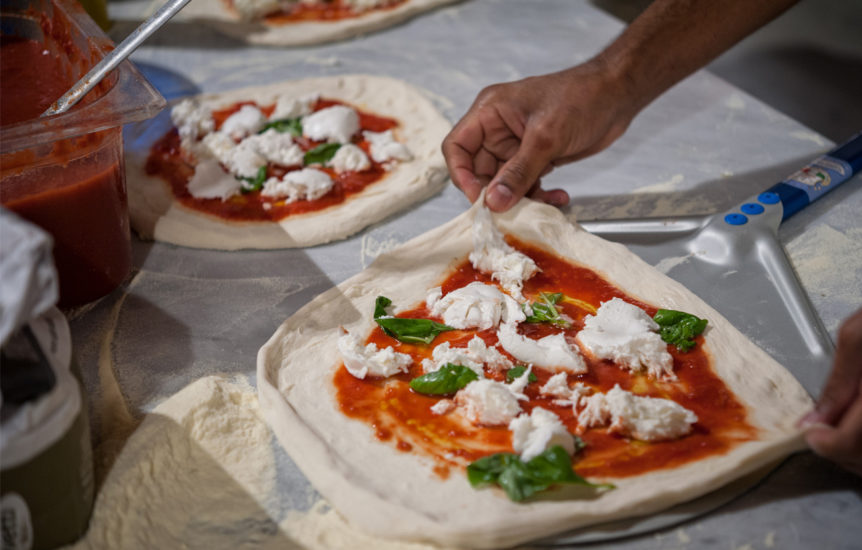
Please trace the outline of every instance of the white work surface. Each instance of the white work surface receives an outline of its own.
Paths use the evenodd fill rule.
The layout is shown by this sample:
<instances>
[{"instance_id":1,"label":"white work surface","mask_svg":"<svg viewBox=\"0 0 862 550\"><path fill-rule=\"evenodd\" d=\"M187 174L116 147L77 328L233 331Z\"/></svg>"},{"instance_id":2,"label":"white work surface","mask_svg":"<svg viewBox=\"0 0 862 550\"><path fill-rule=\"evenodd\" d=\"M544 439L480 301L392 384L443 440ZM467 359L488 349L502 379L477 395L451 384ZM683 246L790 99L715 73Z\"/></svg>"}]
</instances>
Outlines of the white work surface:
<instances>
[{"instance_id":1,"label":"white work surface","mask_svg":"<svg viewBox=\"0 0 862 550\"><path fill-rule=\"evenodd\" d=\"M221 252L189 249L134 239L134 272L129 283L102 301L71 314L72 333L89 394L98 464L102 464L143 415L195 379L212 374L244 375L253 383L257 350L284 320L316 295L362 270L379 254L460 214L469 202L451 185L441 193L344 241L302 250ZM621 30L622 24L584 2L546 0L542 2L473 0L418 17L398 27L353 40L316 47L286 49L250 47L183 19L171 22L133 55L133 59L168 98L311 76L366 73L397 77L421 88L451 121L458 120L483 86L561 69L589 58ZM676 86L644 111L617 144L597 156L563 168L545 178L546 187L563 186L574 196L570 212L580 220L717 213L772 185L832 145L828 140L704 71ZM658 531L614 541L589 544L589 548L650 549L826 549L857 548L862 536L862 480L807 452L790 458L753 490L710 513ZM833 339L841 320L862 306L862 190L858 177L782 224L779 235L817 312ZM281 448L274 444L277 491L264 507L271 525L248 524L247 548L258 546L303 548L290 529L301 529L301 520L284 527L283 520L291 511L307 511L318 498ZM111 2L109 8L117 24L110 34L118 42L139 22L146 5L142 1ZM212 533L204 539L184 541L188 548L227 548L229 540ZM235 502L214 500L207 504L215 515Z\"/></svg>"}]
</instances>

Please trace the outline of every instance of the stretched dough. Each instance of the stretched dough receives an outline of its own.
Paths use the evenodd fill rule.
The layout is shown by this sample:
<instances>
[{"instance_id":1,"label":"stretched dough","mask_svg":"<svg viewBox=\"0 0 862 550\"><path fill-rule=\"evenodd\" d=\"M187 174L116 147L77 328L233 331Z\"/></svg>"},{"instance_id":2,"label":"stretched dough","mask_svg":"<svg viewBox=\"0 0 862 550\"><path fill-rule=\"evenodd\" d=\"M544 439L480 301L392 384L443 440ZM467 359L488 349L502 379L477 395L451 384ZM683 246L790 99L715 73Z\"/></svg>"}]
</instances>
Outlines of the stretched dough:
<instances>
[{"instance_id":1,"label":"stretched dough","mask_svg":"<svg viewBox=\"0 0 862 550\"><path fill-rule=\"evenodd\" d=\"M612 481L618 488L597 494L574 487L560 488L541 498L521 504L509 501L500 490L473 490L462 472L454 472L444 481L433 475L430 462L377 440L370 426L343 416L338 407L331 378L340 361L334 343L341 325L356 335L370 333L375 296L383 294L406 309L423 302L425 289L439 285L452 266L466 258L472 248L470 232L476 206L444 225L414 239L376 260L368 269L319 296L286 320L259 352L257 364L258 389L264 415L283 446L313 484L351 524L379 536L479 548L506 547L583 526L656 512L707 493L803 447L802 436L793 423L813 405L810 397L790 373L740 333L725 318L684 287L653 268L623 246L600 239L568 221L556 208L524 199L515 208L494 218L501 230L592 269L636 299L708 318L711 326L705 334L705 350L711 357L714 370L748 410L748 421L760 431L757 440L739 444L725 455L715 456L678 467Z\"/></svg>"},{"instance_id":2,"label":"stretched dough","mask_svg":"<svg viewBox=\"0 0 862 550\"><path fill-rule=\"evenodd\" d=\"M311 246L346 237L436 193L445 185L447 173L440 146L451 125L418 89L400 80L368 75L346 75L335 77L310 78L199 96L199 100L215 109L223 108L242 100L252 100L262 104L272 104L281 93L298 97L319 92L323 97L343 100L364 110L397 119L401 124L396 130L396 136L414 155L413 161L399 163L379 181L341 203L323 210L290 216L278 222L232 222L188 208L176 202L166 182L147 175L144 168L151 144L162 135L157 131L150 131L126 146L126 169L131 225L141 237L191 247L226 250L287 248Z\"/></svg>"}]
</instances>

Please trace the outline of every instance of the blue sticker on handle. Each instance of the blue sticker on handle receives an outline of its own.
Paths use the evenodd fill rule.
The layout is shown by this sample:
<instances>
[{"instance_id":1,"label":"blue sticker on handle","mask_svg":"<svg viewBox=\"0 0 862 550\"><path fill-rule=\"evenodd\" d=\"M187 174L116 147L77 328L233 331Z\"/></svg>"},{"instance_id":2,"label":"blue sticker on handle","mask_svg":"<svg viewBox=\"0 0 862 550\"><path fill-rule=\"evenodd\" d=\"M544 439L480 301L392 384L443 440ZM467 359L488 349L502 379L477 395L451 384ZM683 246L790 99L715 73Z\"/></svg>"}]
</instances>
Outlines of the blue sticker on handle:
<instances>
[{"instance_id":1,"label":"blue sticker on handle","mask_svg":"<svg viewBox=\"0 0 862 550\"><path fill-rule=\"evenodd\" d=\"M783 183L801 190L808 196L809 202L812 202L831 189L852 176L853 172L851 165L846 161L826 155L824 155L790 176Z\"/></svg>"}]
</instances>

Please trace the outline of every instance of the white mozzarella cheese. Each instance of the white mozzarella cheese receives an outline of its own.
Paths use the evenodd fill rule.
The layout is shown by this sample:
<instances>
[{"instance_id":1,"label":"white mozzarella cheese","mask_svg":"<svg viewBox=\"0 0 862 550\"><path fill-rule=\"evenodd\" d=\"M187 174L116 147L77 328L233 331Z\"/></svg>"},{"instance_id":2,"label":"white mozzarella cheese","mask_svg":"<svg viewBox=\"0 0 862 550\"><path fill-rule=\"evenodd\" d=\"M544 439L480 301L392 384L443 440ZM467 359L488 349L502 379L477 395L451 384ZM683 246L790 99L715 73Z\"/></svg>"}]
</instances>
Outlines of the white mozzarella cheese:
<instances>
[{"instance_id":1,"label":"white mozzarella cheese","mask_svg":"<svg viewBox=\"0 0 862 550\"><path fill-rule=\"evenodd\" d=\"M514 325L504 323L499 326L497 334L499 343L507 352L520 361L547 369L562 369L578 374L587 372L587 367L579 353L568 344L563 333L558 333L536 340L519 334Z\"/></svg>"},{"instance_id":2,"label":"white mozzarella cheese","mask_svg":"<svg viewBox=\"0 0 862 550\"><path fill-rule=\"evenodd\" d=\"M286 95L279 96L276 101L275 107L269 118L270 121L289 119L305 116L311 113L314 105L320 97L319 94L310 94L297 98Z\"/></svg>"},{"instance_id":3,"label":"white mozzarella cheese","mask_svg":"<svg viewBox=\"0 0 862 550\"><path fill-rule=\"evenodd\" d=\"M541 386L539 391L541 395L553 397L557 397L563 399L570 399L572 392L568 385L567 376L567 372L559 372L549 378L547 382L542 386Z\"/></svg>"},{"instance_id":4,"label":"white mozzarella cheese","mask_svg":"<svg viewBox=\"0 0 862 550\"><path fill-rule=\"evenodd\" d=\"M491 275L493 279L499 281L502 287L518 301L525 301L522 293L523 283L539 270L532 259L516 250L505 242L503 236L494 224L490 212L487 208L481 208L476 211L472 230L473 242L473 250L469 256L472 266L480 271Z\"/></svg>"},{"instance_id":5,"label":"white mozzarella cheese","mask_svg":"<svg viewBox=\"0 0 862 550\"><path fill-rule=\"evenodd\" d=\"M530 414L522 414L511 421L508 426L512 434L513 449L519 454L522 460L526 462L539 455L552 446L559 445L563 447L570 456L575 450L574 439L556 414L541 407L535 407Z\"/></svg>"},{"instance_id":6,"label":"white mozzarella cheese","mask_svg":"<svg viewBox=\"0 0 862 550\"><path fill-rule=\"evenodd\" d=\"M532 365L529 365L521 375L513 380L508 386L510 391L514 394L517 399L522 400L527 400L529 399L524 392L525 388L529 383L529 378L532 371Z\"/></svg>"},{"instance_id":7,"label":"white mozzarella cheese","mask_svg":"<svg viewBox=\"0 0 862 550\"><path fill-rule=\"evenodd\" d=\"M454 401L450 399L442 399L430 407L431 412L436 415L444 415L454 410L456 406Z\"/></svg>"},{"instance_id":8,"label":"white mozzarella cheese","mask_svg":"<svg viewBox=\"0 0 862 550\"><path fill-rule=\"evenodd\" d=\"M281 133L271 128L262 133L250 136L243 140L240 144L246 144L252 148L269 162L284 166L302 166L305 152L294 141L292 136L288 133Z\"/></svg>"},{"instance_id":9,"label":"white mozzarella cheese","mask_svg":"<svg viewBox=\"0 0 862 550\"><path fill-rule=\"evenodd\" d=\"M380 349L373 343L363 346L360 340L345 330L336 343L348 372L356 378L363 379L368 375L386 377L399 373L407 372L413 361L410 355L397 352L391 347Z\"/></svg>"},{"instance_id":10,"label":"white mozzarella cheese","mask_svg":"<svg viewBox=\"0 0 862 550\"><path fill-rule=\"evenodd\" d=\"M503 293L496 287L479 282L472 282L466 286L455 290L439 298L438 288L432 289L426 298L426 302L432 314L443 318L444 323L459 329L476 328L483 330L497 326L501 321L505 323L516 323L524 321L526 317L520 306L515 300Z\"/></svg>"},{"instance_id":11,"label":"white mozzarella cheese","mask_svg":"<svg viewBox=\"0 0 862 550\"><path fill-rule=\"evenodd\" d=\"M241 182L231 175L225 172L218 161L214 159L206 159L197 163L194 174L187 186L188 191L193 197L201 199L211 199L218 198L223 201L240 192Z\"/></svg>"},{"instance_id":12,"label":"white mozzarella cheese","mask_svg":"<svg viewBox=\"0 0 862 550\"><path fill-rule=\"evenodd\" d=\"M617 385L605 394L597 393L582 399L583 408L578 415L579 427L588 428L610 425L610 430L635 439L646 441L657 441L678 438L690 433L693 424L698 421L696 414L673 401L667 399L638 396L622 389Z\"/></svg>"},{"instance_id":13,"label":"white mozzarella cheese","mask_svg":"<svg viewBox=\"0 0 862 550\"><path fill-rule=\"evenodd\" d=\"M199 104L197 101L190 99L184 99L171 109L171 119L178 132L184 147L214 130L215 126L215 122L210 108Z\"/></svg>"},{"instance_id":14,"label":"white mozzarella cheese","mask_svg":"<svg viewBox=\"0 0 862 550\"><path fill-rule=\"evenodd\" d=\"M673 358L667 350L667 345L656 331L660 328L643 310L618 298L603 302L595 315L587 316L584 321L584 328L576 336L577 341L587 350L598 358L611 360L634 372L646 372L649 377L673 380L677 378L673 372Z\"/></svg>"},{"instance_id":15,"label":"white mozzarella cheese","mask_svg":"<svg viewBox=\"0 0 862 550\"><path fill-rule=\"evenodd\" d=\"M341 146L327 164L334 169L337 173L341 173L350 171L359 172L366 170L371 166L370 160L363 150L354 144L349 143Z\"/></svg>"},{"instance_id":16,"label":"white mozzarella cheese","mask_svg":"<svg viewBox=\"0 0 862 550\"><path fill-rule=\"evenodd\" d=\"M333 182L329 175L322 171L311 168L304 169L287 172L283 178L269 178L264 184L261 195L268 197L284 199L286 204L300 200L314 200L321 197L331 190Z\"/></svg>"},{"instance_id":17,"label":"white mozzarella cheese","mask_svg":"<svg viewBox=\"0 0 862 550\"><path fill-rule=\"evenodd\" d=\"M484 377L484 365L493 370L500 370L512 368L512 363L493 346L487 346L482 338L475 336L468 343L467 347L451 347L450 342L445 342L435 347L432 353L432 358L422 360L422 366L425 373L438 370L449 363L465 366L477 373L480 377Z\"/></svg>"},{"instance_id":18,"label":"white mozzarella cheese","mask_svg":"<svg viewBox=\"0 0 862 550\"><path fill-rule=\"evenodd\" d=\"M265 116L258 107L251 105L243 105L239 110L228 117L222 124L219 131L229 136L235 140L240 140L248 136L256 133L263 127L267 120Z\"/></svg>"},{"instance_id":19,"label":"white mozzarella cheese","mask_svg":"<svg viewBox=\"0 0 862 550\"><path fill-rule=\"evenodd\" d=\"M394 136L391 130L387 130L383 132L373 132L367 131L363 132L363 136L369 143L371 156L373 160L379 163L383 163L392 160L408 161L412 160L413 156L409 149L403 144L395 140Z\"/></svg>"},{"instance_id":20,"label":"white mozzarella cheese","mask_svg":"<svg viewBox=\"0 0 862 550\"><path fill-rule=\"evenodd\" d=\"M233 0L233 7L243 20L248 21L279 11L282 5L282 0Z\"/></svg>"},{"instance_id":21,"label":"white mozzarella cheese","mask_svg":"<svg viewBox=\"0 0 862 550\"><path fill-rule=\"evenodd\" d=\"M466 387L460 389L454 398L460 412L469 420L475 424L489 426L506 425L520 413L521 408L516 397L506 384L489 379L481 379L469 383Z\"/></svg>"},{"instance_id":22,"label":"white mozzarella cheese","mask_svg":"<svg viewBox=\"0 0 862 550\"><path fill-rule=\"evenodd\" d=\"M302 119L303 134L312 140L342 143L349 143L353 135L359 131L359 117L357 112L352 108L342 105L335 105L309 114Z\"/></svg>"},{"instance_id":23,"label":"white mozzarella cheese","mask_svg":"<svg viewBox=\"0 0 862 550\"><path fill-rule=\"evenodd\" d=\"M227 135L221 132L213 132L204 136L197 153L202 159L211 156L218 160L228 171L235 176L243 178L252 178L256 176L260 167L266 165L266 159L258 153L250 140L244 140L237 144Z\"/></svg>"},{"instance_id":24,"label":"white mozzarella cheese","mask_svg":"<svg viewBox=\"0 0 862 550\"><path fill-rule=\"evenodd\" d=\"M390 4L394 0L344 0L345 4L351 7L354 11L359 12L365 11Z\"/></svg>"}]
</instances>

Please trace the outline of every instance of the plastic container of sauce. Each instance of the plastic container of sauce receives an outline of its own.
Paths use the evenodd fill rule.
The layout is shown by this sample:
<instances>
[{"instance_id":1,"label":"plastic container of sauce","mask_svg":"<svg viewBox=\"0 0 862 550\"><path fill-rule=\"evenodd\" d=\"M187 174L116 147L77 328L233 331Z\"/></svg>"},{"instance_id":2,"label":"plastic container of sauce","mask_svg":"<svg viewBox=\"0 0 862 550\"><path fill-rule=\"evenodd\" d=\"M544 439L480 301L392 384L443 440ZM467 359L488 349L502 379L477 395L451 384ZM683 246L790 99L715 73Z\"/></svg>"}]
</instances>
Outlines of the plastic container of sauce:
<instances>
[{"instance_id":1,"label":"plastic container of sauce","mask_svg":"<svg viewBox=\"0 0 862 550\"><path fill-rule=\"evenodd\" d=\"M132 265L123 151L122 125L152 117L166 105L163 97L126 60L73 108L62 114L44 118L38 116L113 48L113 44L75 0L4 0L0 14L0 108L0 203L48 231L54 239L53 255L59 276L60 293L59 306L65 308L81 305L107 294L125 280Z\"/></svg>"}]
</instances>

